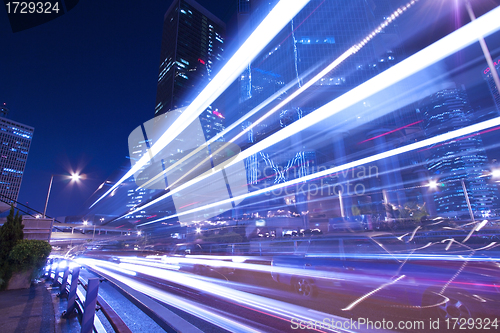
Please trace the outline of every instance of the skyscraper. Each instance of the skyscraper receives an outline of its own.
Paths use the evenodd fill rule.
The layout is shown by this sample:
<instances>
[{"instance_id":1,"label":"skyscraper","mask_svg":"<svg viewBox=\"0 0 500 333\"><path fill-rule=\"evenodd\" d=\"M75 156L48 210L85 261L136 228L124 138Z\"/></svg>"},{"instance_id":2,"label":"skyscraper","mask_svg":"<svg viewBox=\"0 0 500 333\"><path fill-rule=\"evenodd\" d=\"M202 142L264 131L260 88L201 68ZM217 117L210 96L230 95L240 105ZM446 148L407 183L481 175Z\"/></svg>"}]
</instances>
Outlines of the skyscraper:
<instances>
[{"instance_id":1,"label":"skyscraper","mask_svg":"<svg viewBox=\"0 0 500 333\"><path fill-rule=\"evenodd\" d=\"M495 84L492 72L494 69L500 76L500 58L498 58L494 63L495 68L492 69L488 67L483 72L483 77L487 83L490 91L492 95L494 102L498 112L500 112L500 94L497 85Z\"/></svg>"},{"instance_id":2,"label":"skyscraper","mask_svg":"<svg viewBox=\"0 0 500 333\"><path fill-rule=\"evenodd\" d=\"M304 8L275 38L240 77L240 103L251 104L247 108L252 108L296 78L298 87L304 84L305 76L319 71L369 34L392 13L390 0L385 0L376 2L361 0L339 1L325 0L311 0ZM399 61L403 55L399 45L397 28L392 23L375 37L374 41L365 46L307 90L308 103L294 102L301 105L301 110L293 111L294 105L290 106L290 112L311 111L358 85ZM249 0L239 0L238 17L240 29L245 28L249 30L255 27L272 8L276 1ZM279 123L279 116L274 119Z\"/></svg>"},{"instance_id":3,"label":"skyscraper","mask_svg":"<svg viewBox=\"0 0 500 333\"><path fill-rule=\"evenodd\" d=\"M239 101L238 116L240 117L283 88L287 85L294 85L276 99L282 100L304 84L309 79L367 36L391 14L391 4L389 0L374 1L354 0L311 0L297 16L292 20L256 58L241 75L239 79ZM397 29L391 24L355 54L351 56L309 88L302 94L266 120L258 124L247 135L250 144L300 119L330 101L376 75L401 60L402 52L399 47ZM276 1L249 0L240 0L238 8L239 27L252 30L272 8ZM268 158L277 165L285 167L292 161L296 166L305 165L305 160L295 158L295 154L314 156L313 151L288 151L290 153ZM254 168L267 162L256 156L250 156L247 161L249 183L256 183ZM336 163L345 160L345 156L335 156ZM299 145L307 150L307 145ZM285 158L288 154L293 158Z\"/></svg>"},{"instance_id":4,"label":"skyscraper","mask_svg":"<svg viewBox=\"0 0 500 333\"><path fill-rule=\"evenodd\" d=\"M0 166L1 170L0 181L0 200L9 203L17 201L18 196L26 163L33 134L34 128L11 120L6 118L9 110L4 105L0 109L0 140L1 144L0 151Z\"/></svg>"},{"instance_id":5,"label":"skyscraper","mask_svg":"<svg viewBox=\"0 0 500 333\"><path fill-rule=\"evenodd\" d=\"M238 109L228 117L239 119L276 93L274 105L285 99L298 89L304 86L306 82L371 33L393 13L391 0L370 1L360 0L311 0L249 65L238 80ZM264 121L252 126L252 118L242 124L243 128L253 127L247 134L248 146L259 141L300 119L400 61L403 57L397 28L392 24L378 32L372 41L346 59L297 97L282 107ZM257 188L286 181L309 174L318 166L344 165L352 152L347 150L345 139L347 133L338 128L324 135L325 148L321 151L309 144L306 131L296 134L283 144L286 148L275 146L257 154L249 156L246 160L248 182ZM238 0L238 23L243 39L272 9L277 1ZM294 200L298 210L306 215L309 210L305 203L307 194L296 192ZM344 218L351 215L351 198L343 195ZM290 170L294 172L274 172L270 177L258 177L266 167L275 170ZM396 179L390 183L383 181L384 186L396 187ZM304 216L304 226L308 228L307 216ZM350 182L347 177L339 182ZM391 175L398 174L399 170L394 170Z\"/></svg>"},{"instance_id":6,"label":"skyscraper","mask_svg":"<svg viewBox=\"0 0 500 333\"><path fill-rule=\"evenodd\" d=\"M189 105L198 94L212 78L214 69L221 60L224 46L225 25L223 22L193 0L175 0L164 16L160 66L158 79L155 115L160 114Z\"/></svg>"},{"instance_id":7,"label":"skyscraper","mask_svg":"<svg viewBox=\"0 0 500 333\"><path fill-rule=\"evenodd\" d=\"M427 166L432 179L440 184L434 195L436 210L438 214L448 216L469 216L466 196L468 196L473 214L479 216L487 216L496 208L498 197L498 191L495 185L491 183L487 166L488 160L479 134L474 134L447 142L433 145L429 149L430 154L427 160ZM473 124L471 117L473 112L464 89L449 89L441 90L424 99L420 108L424 113L425 133L427 137L431 137L468 126Z\"/></svg>"}]
</instances>

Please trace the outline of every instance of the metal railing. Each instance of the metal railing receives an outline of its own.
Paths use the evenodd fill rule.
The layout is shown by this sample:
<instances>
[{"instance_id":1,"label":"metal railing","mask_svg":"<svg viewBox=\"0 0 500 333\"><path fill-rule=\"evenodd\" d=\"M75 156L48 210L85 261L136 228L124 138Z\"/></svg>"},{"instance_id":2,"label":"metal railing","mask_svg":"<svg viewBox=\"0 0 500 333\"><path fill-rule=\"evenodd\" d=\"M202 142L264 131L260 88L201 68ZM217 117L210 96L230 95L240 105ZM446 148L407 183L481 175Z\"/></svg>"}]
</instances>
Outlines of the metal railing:
<instances>
[{"instance_id":1,"label":"metal railing","mask_svg":"<svg viewBox=\"0 0 500 333\"><path fill-rule=\"evenodd\" d=\"M81 327L81 333L90 333L94 332L101 333L105 333L106 331L99 317L95 315L97 310L101 310L104 315L116 333L131 333L131 331L119 316L99 294L99 284L105 279L95 278L89 278L87 284L80 274L80 265L72 265L70 260L64 259L62 260L55 260L50 263L46 272L47 278L53 280L52 287L59 287L60 293L57 295L62 298L67 298L67 309L63 312L62 317L67 318L78 316ZM61 269L59 263L64 261L66 264ZM81 289L77 288L79 284L83 287Z\"/></svg>"}]
</instances>

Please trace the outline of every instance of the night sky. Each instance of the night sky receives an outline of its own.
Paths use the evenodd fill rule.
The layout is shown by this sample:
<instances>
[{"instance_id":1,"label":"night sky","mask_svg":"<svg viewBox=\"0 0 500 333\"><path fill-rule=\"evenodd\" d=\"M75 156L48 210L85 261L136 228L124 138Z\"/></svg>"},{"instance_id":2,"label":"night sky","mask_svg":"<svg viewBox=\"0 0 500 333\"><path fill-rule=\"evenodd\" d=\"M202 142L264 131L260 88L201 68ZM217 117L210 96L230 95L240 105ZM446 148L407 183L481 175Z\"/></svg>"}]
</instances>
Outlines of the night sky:
<instances>
[{"instance_id":1,"label":"night sky","mask_svg":"<svg viewBox=\"0 0 500 333\"><path fill-rule=\"evenodd\" d=\"M62 177L55 177L47 214L54 217L79 214L84 207L84 203L102 182L125 163L128 154L127 137L133 129L154 116L155 98L160 52L163 17L170 4L171 0L150 0L146 1L128 0L81 0L76 7L64 15L50 22L28 30L12 33L4 6L0 7L0 103L6 103L10 110L9 119L36 127L18 200L39 211L43 210L51 174L62 175L77 171L85 174L86 178L79 184L71 184ZM237 0L196 0L202 5L224 21L233 23ZM432 33L423 34L417 42L406 46L417 48L430 43L453 29L448 11L443 10L445 19L428 27ZM479 12L496 7L499 1L486 0L475 3ZM414 26L420 23L409 20L400 24L404 34L410 35ZM421 6L421 18L436 10L431 7ZM443 3L455 3L450 0L442 0Z\"/></svg>"},{"instance_id":2,"label":"night sky","mask_svg":"<svg viewBox=\"0 0 500 333\"><path fill-rule=\"evenodd\" d=\"M18 201L43 212L51 174L68 174L72 171L79 171L87 177L79 184L71 184L62 177L55 177L47 212L49 216L75 215L81 211L84 203L92 193L108 176L125 163L128 154L127 139L133 129L154 116L157 77L159 65L163 17L172 0L150 0L146 1L126 0L81 0L76 7L59 18L28 30L12 33L4 6L0 7L0 103L6 103L10 111L9 118L33 127L35 130ZM200 1L200 4L225 21L230 20L236 4L235 0Z\"/></svg>"}]
</instances>

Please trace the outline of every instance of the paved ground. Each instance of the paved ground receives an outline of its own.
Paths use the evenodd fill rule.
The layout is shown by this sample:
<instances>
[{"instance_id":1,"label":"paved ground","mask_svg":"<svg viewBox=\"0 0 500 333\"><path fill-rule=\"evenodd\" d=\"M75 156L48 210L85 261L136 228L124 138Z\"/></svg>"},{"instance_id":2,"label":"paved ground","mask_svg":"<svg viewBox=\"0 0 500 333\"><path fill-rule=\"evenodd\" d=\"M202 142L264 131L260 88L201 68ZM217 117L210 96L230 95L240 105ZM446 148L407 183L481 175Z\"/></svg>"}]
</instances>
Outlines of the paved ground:
<instances>
[{"instance_id":1,"label":"paved ground","mask_svg":"<svg viewBox=\"0 0 500 333\"><path fill-rule=\"evenodd\" d=\"M57 287L52 290L49 283L42 282L32 285L30 289L25 289L4 291L0 292L0 332L5 333L61 333L78 332L80 328L77 318L67 319L62 319L61 314L65 307L66 301L59 299L56 295L59 291Z\"/></svg>"}]
</instances>

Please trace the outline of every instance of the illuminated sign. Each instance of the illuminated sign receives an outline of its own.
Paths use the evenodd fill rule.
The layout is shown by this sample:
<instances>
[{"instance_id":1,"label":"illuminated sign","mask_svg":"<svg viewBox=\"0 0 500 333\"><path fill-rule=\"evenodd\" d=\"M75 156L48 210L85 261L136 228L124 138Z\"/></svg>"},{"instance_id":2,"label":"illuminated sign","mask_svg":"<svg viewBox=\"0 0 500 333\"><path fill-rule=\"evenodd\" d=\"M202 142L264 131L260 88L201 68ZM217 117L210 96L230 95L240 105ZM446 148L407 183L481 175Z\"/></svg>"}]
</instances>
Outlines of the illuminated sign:
<instances>
[{"instance_id":1,"label":"illuminated sign","mask_svg":"<svg viewBox=\"0 0 500 333\"><path fill-rule=\"evenodd\" d=\"M485 75L489 73L490 71L490 67L489 67L487 68L482 72L485 74ZM493 63L495 67L499 65L500 65L500 59L497 60L497 61Z\"/></svg>"},{"instance_id":2,"label":"illuminated sign","mask_svg":"<svg viewBox=\"0 0 500 333\"><path fill-rule=\"evenodd\" d=\"M213 114L222 119L224 119L223 115L219 112L216 110L217 111L213 111Z\"/></svg>"}]
</instances>

